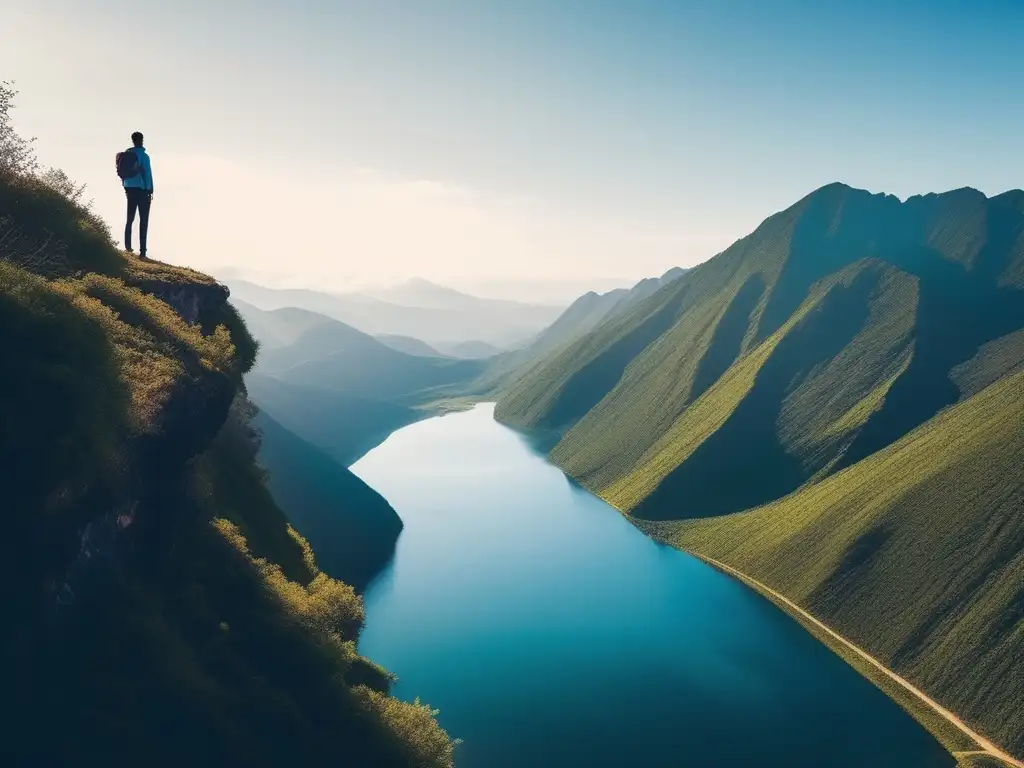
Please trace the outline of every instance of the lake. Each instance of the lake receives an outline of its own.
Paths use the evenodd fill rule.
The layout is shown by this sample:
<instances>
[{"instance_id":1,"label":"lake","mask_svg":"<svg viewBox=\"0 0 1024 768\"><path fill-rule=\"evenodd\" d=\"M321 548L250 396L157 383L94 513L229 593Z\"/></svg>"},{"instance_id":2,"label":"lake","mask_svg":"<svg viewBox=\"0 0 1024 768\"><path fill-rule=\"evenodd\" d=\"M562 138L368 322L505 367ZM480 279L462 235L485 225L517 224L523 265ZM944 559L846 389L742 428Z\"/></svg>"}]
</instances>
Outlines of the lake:
<instances>
[{"instance_id":1,"label":"lake","mask_svg":"<svg viewBox=\"0 0 1024 768\"><path fill-rule=\"evenodd\" d=\"M689 555L652 541L609 506L570 481L522 436L494 421L492 404L420 422L396 432L351 469L388 499L405 523L392 564L366 589L366 622L359 650L399 676L392 693L407 701L417 697L440 710L439 720L452 736L465 740L455 751L459 768L549 766L742 766L920 768L953 764L943 749L901 709L765 598Z\"/></svg>"}]
</instances>

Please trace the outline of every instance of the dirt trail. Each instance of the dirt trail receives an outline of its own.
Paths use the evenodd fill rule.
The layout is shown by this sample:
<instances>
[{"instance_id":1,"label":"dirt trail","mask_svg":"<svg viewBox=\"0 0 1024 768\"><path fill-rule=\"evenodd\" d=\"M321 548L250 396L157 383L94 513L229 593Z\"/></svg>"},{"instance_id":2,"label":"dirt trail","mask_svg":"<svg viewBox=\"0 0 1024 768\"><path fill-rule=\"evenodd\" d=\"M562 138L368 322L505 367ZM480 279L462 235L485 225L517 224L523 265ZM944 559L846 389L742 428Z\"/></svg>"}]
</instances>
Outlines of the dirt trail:
<instances>
[{"instance_id":1,"label":"dirt trail","mask_svg":"<svg viewBox=\"0 0 1024 768\"><path fill-rule=\"evenodd\" d=\"M958 717L904 678L893 671L862 649L834 631L796 604L775 590L730 566L714 559L693 552L689 553L721 571L742 581L758 591L771 597L781 603L792 613L809 622L835 640L861 657L930 707L974 741L978 747L978 752L956 752L953 756L962 756L970 754L985 754L996 758L1015 768L1024 768L1024 763L1005 752L1000 747L974 731Z\"/></svg>"}]
</instances>

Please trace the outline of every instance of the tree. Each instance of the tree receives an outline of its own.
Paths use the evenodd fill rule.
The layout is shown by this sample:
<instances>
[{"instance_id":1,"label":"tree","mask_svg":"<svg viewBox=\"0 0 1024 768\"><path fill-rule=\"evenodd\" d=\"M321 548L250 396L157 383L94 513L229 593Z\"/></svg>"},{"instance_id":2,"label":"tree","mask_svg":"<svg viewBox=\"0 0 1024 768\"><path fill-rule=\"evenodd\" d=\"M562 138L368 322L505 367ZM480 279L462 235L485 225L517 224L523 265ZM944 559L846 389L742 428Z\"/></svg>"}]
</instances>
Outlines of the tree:
<instances>
[{"instance_id":1,"label":"tree","mask_svg":"<svg viewBox=\"0 0 1024 768\"><path fill-rule=\"evenodd\" d=\"M19 135L14 128L10 114L15 105L14 100L18 92L14 87L14 83L9 81L0 81L0 173L9 174L34 174L39 168L33 146L35 138L25 138Z\"/></svg>"}]
</instances>

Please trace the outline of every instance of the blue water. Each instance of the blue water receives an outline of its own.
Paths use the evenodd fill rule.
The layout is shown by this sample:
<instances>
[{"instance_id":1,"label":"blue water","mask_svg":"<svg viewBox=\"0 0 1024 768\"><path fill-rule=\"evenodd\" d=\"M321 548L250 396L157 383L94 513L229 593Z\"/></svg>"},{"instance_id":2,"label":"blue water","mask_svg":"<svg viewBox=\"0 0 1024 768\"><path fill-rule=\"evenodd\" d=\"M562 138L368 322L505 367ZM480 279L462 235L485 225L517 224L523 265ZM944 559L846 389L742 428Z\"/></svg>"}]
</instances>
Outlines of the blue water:
<instances>
[{"instance_id":1,"label":"blue water","mask_svg":"<svg viewBox=\"0 0 1024 768\"><path fill-rule=\"evenodd\" d=\"M766 599L694 558L649 540L613 509L570 482L519 435L493 421L493 405L423 421L396 432L351 469L388 499L405 523L392 564L366 591L367 620L359 650L400 676L392 692L406 701L417 697L440 710L439 720L451 735L463 739L455 760L460 768L550 766L743 766L915 768L952 763L938 745L904 712Z\"/></svg>"}]
</instances>

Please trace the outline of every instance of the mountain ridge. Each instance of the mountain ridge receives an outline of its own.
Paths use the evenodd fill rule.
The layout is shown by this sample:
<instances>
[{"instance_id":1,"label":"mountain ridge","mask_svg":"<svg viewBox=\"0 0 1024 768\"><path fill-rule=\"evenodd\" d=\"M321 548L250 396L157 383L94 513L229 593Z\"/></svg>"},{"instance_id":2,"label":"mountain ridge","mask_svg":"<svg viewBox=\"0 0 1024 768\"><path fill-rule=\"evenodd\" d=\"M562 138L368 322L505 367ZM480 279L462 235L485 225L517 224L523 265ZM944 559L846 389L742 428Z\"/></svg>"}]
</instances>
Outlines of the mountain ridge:
<instances>
[{"instance_id":1,"label":"mountain ridge","mask_svg":"<svg viewBox=\"0 0 1024 768\"><path fill-rule=\"evenodd\" d=\"M551 436L550 460L585 487L613 504L643 529L678 547L712 557L765 583L874 654L1013 753L1024 754L1023 723L1014 705L1023 696L1012 660L1024 654L1019 607L1024 573L1006 567L1020 555L1019 495L1024 486L1019 459L1024 358L1024 192L1013 190L990 197L970 187L901 199L834 182L804 196L708 261L503 381L494 416L509 425ZM972 562L949 550L958 545L978 553Z\"/></svg>"}]
</instances>

